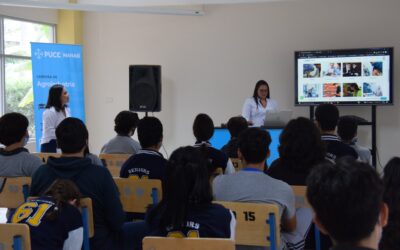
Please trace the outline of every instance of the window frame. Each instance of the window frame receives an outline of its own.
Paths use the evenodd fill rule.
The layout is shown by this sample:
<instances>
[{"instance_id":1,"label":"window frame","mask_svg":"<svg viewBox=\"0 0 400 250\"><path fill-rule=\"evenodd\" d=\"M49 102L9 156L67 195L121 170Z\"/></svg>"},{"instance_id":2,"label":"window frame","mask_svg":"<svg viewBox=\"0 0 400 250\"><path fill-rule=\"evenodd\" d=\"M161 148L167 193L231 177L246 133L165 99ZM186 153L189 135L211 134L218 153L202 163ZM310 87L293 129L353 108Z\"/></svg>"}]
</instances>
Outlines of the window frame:
<instances>
[{"instance_id":1,"label":"window frame","mask_svg":"<svg viewBox=\"0 0 400 250\"><path fill-rule=\"evenodd\" d=\"M57 43L57 25L52 23L43 22L37 21L16 17L9 16L0 14L0 116L4 115L7 103L6 102L7 98L6 97L5 69L6 63L5 63L7 58L12 58L26 60L32 60L32 56L9 55L5 54L5 38L4 19L8 19L16 21L27 22L34 24L44 25L51 26L53 31L52 34L54 43ZM31 137L29 141L36 141L36 139Z\"/></svg>"}]
</instances>

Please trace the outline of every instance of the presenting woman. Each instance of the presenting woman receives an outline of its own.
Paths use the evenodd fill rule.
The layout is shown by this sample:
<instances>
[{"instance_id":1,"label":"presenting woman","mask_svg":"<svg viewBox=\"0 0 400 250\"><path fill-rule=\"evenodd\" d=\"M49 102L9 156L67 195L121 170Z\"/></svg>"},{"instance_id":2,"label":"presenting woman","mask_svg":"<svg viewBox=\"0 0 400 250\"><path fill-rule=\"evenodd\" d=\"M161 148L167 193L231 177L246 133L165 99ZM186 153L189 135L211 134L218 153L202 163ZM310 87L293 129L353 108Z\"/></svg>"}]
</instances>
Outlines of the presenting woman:
<instances>
[{"instance_id":1,"label":"presenting woman","mask_svg":"<svg viewBox=\"0 0 400 250\"><path fill-rule=\"evenodd\" d=\"M264 125L264 121L265 117L267 111L278 111L278 106L276 100L270 99L270 95L269 86L267 82L263 80L259 80L256 84L254 91L253 96L249 98L247 98L243 106L242 112L242 116L247 120L248 124L254 126L259 127Z\"/></svg>"},{"instance_id":2,"label":"presenting woman","mask_svg":"<svg viewBox=\"0 0 400 250\"><path fill-rule=\"evenodd\" d=\"M65 118L70 117L70 111L66 104L69 102L69 95L66 89L60 84L56 84L51 87L49 91L48 102L47 100L46 109L43 114L43 126L41 142L41 152L51 152L56 153L57 146L56 139L55 131L57 127Z\"/></svg>"}]
</instances>

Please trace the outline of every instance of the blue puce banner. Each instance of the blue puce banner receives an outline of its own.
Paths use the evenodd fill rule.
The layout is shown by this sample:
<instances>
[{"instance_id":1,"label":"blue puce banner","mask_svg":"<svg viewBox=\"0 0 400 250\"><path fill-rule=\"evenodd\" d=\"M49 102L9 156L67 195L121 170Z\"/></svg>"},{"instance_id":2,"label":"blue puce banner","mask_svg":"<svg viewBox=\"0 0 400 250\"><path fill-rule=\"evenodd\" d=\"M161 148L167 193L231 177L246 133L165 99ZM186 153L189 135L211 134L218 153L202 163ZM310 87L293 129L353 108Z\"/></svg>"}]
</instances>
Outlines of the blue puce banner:
<instances>
[{"instance_id":1,"label":"blue puce banner","mask_svg":"<svg viewBox=\"0 0 400 250\"><path fill-rule=\"evenodd\" d=\"M40 149L40 141L42 134L42 115L46 105L50 87L56 84L61 84L66 88L70 96L70 101L68 105L71 111L71 116L85 121L84 100L83 72L82 61L82 49L81 45L52 44L50 43L31 43L32 59L33 86L34 100L34 108L36 143L37 153Z\"/></svg>"}]
</instances>

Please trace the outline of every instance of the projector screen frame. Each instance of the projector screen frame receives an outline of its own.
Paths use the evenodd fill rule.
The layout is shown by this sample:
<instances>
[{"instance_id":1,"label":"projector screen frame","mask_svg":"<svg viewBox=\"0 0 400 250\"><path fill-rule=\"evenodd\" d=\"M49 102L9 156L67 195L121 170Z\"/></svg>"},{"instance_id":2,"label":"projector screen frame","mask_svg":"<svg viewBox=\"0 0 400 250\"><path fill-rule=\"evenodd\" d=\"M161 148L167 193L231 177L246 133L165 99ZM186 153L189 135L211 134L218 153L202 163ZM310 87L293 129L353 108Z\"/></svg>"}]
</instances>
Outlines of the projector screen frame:
<instances>
[{"instance_id":1,"label":"projector screen frame","mask_svg":"<svg viewBox=\"0 0 400 250\"><path fill-rule=\"evenodd\" d=\"M373 47L371 48L335 49L325 50L309 50L295 51L294 54L295 71L294 80L294 86L295 90L294 93L294 106L316 106L320 104L333 104L341 106L390 106L394 105L393 94L393 76L394 64L393 66L394 47ZM337 55L343 54L344 55L349 55L351 52L356 53L363 53L367 54L369 52L378 51L380 50L386 50L388 55L390 56L389 61L389 101L385 102L386 101L349 101L345 102L341 101L319 101L299 102L299 98L298 87L299 86L298 71L299 64L298 63L299 55L300 53L304 54L308 53L312 54L321 53L327 54L328 53L334 53Z\"/></svg>"}]
</instances>

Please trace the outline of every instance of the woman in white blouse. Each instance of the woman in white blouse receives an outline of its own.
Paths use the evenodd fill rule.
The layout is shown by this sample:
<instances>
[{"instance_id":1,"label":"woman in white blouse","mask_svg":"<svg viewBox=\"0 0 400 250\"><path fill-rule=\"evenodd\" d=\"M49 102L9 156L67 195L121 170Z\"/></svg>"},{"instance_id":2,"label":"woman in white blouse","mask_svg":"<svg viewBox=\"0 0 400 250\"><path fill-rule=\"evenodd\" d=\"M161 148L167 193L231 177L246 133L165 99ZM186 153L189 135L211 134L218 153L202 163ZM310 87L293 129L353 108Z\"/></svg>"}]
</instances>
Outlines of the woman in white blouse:
<instances>
[{"instance_id":1,"label":"woman in white blouse","mask_svg":"<svg viewBox=\"0 0 400 250\"><path fill-rule=\"evenodd\" d=\"M69 95L66 89L60 84L56 84L51 87L49 91L48 102L47 100L46 109L43 114L43 125L41 142L41 152L56 152L57 147L55 131L57 127L65 118L70 117L70 111L66 104L69 102Z\"/></svg>"},{"instance_id":2,"label":"woman in white blouse","mask_svg":"<svg viewBox=\"0 0 400 250\"><path fill-rule=\"evenodd\" d=\"M242 116L247 120L248 124L254 126L259 127L264 125L264 121L265 117L267 111L278 111L278 106L276 100L270 99L270 95L269 86L267 82L263 80L259 80L256 84L253 95L253 97L247 98L243 106L242 112Z\"/></svg>"}]
</instances>

